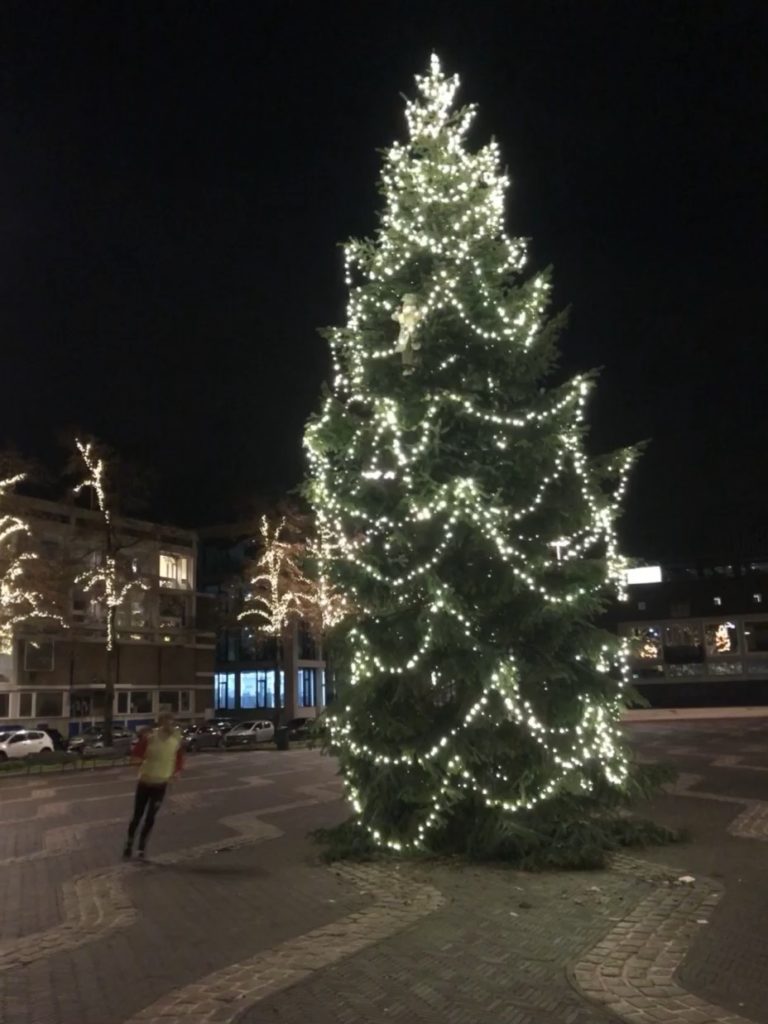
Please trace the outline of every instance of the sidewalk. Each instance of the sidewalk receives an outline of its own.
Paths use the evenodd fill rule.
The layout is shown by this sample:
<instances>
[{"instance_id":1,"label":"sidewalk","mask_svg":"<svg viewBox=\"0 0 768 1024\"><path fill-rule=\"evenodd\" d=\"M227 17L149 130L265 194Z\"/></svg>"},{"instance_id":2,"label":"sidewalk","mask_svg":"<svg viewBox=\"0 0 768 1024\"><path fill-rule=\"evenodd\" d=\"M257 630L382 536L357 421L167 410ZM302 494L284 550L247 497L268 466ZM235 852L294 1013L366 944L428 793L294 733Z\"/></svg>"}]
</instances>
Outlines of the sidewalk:
<instances>
[{"instance_id":1,"label":"sidewalk","mask_svg":"<svg viewBox=\"0 0 768 1024\"><path fill-rule=\"evenodd\" d=\"M322 866L307 831L345 816L331 762L310 751L190 759L190 771L161 811L149 866L117 860L133 778L129 771L24 783L3 791L0 817L0 1018L4 1024L135 1024L384 1024L610 1024L741 1024L742 1020L768 1024L763 973L768 950L763 924L768 900L761 793L768 768L759 758L766 734L748 732L754 751L744 764L744 728L712 734L712 723L684 735L679 726L645 727L636 736L643 755L677 759L684 770L678 793L658 800L658 818L695 827L695 842L618 858L611 871L529 875L502 868L462 866L453 862ZM695 875L693 884L677 883L684 874Z\"/></svg>"}]
</instances>

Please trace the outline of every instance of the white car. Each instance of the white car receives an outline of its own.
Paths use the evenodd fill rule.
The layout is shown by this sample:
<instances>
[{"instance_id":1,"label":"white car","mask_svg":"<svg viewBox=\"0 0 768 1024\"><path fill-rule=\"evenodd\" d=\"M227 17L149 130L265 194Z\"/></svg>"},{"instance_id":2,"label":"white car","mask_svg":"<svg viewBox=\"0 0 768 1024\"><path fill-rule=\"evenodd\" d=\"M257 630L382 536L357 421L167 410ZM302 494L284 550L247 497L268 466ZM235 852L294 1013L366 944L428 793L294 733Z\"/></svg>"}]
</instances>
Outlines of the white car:
<instances>
[{"instance_id":1,"label":"white car","mask_svg":"<svg viewBox=\"0 0 768 1024\"><path fill-rule=\"evenodd\" d=\"M12 730L10 731L0 732L0 762L12 758L22 758L35 754L54 751L54 745L52 739L47 733L37 730Z\"/></svg>"},{"instance_id":2,"label":"white car","mask_svg":"<svg viewBox=\"0 0 768 1024\"><path fill-rule=\"evenodd\" d=\"M245 746L260 742L272 741L275 732L273 723L265 720L241 722L225 734L223 742L225 747Z\"/></svg>"}]
</instances>

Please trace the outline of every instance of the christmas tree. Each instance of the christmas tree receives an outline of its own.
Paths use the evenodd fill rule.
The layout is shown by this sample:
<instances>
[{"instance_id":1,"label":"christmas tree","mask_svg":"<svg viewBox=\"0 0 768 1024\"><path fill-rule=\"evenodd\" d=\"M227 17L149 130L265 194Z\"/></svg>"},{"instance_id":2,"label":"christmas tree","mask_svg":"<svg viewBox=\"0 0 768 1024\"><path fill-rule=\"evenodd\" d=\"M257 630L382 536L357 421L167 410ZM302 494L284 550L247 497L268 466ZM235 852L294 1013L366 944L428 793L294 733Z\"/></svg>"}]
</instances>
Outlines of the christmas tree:
<instances>
[{"instance_id":1,"label":"christmas tree","mask_svg":"<svg viewBox=\"0 0 768 1024\"><path fill-rule=\"evenodd\" d=\"M627 792L629 769L617 729L626 674L622 648L594 622L623 579L614 526L633 453L627 450L597 461L585 452L584 408L593 381L588 375L545 386L555 370L560 317L547 317L550 283L545 272L524 276L526 244L504 234L504 199L508 183L494 142L474 152L466 140L475 109L453 107L459 79L445 75L434 56L428 75L416 79L420 95L406 106L409 140L386 151L381 182L384 208L375 240L351 241L344 251L349 294L347 326L329 330L334 372L333 386L305 435L311 470L309 492L320 527L338 554L326 568L355 611L336 658L339 707L328 716L329 746L338 756L354 813L354 833L376 847L394 850L443 850L524 857L526 849L546 849L551 862L595 863L624 830L621 817L603 814Z\"/></svg>"}]
</instances>

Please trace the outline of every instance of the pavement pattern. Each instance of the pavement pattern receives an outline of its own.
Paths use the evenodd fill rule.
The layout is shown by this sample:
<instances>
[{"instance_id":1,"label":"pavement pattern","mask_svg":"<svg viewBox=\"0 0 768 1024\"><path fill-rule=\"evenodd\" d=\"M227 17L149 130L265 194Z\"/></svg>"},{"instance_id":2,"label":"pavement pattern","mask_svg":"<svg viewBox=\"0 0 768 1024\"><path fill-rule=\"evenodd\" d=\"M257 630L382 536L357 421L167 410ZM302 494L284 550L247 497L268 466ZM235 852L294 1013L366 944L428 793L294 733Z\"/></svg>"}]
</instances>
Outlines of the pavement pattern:
<instances>
[{"instance_id":1,"label":"pavement pattern","mask_svg":"<svg viewBox=\"0 0 768 1024\"><path fill-rule=\"evenodd\" d=\"M324 866L306 833L346 817L333 762L310 750L213 753L190 758L183 778L174 784L156 822L148 865L119 860L135 779L131 768L0 782L0 1021L4 1024L232 1024L364 1022L539 1024L679 1023L684 1024L768 1024L768 875L762 870L768 849L768 726L753 721L632 726L631 739L642 758L672 761L681 771L675 787L646 810L659 820L691 829L691 842L617 858L610 872L528 875L500 867L471 867L448 862Z\"/></svg>"}]
</instances>

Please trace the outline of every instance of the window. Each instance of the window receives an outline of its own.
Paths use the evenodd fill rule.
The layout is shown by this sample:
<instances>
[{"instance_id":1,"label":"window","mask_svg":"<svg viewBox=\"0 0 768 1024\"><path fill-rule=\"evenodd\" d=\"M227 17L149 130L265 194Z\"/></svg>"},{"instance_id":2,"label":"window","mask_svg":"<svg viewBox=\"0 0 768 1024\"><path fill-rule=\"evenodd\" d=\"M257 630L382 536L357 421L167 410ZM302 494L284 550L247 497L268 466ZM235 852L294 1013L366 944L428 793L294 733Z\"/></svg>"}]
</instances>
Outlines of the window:
<instances>
[{"instance_id":1,"label":"window","mask_svg":"<svg viewBox=\"0 0 768 1024\"><path fill-rule=\"evenodd\" d=\"M742 663L738 661L713 662L709 667L709 673L719 675L741 675L743 671Z\"/></svg>"},{"instance_id":2,"label":"window","mask_svg":"<svg viewBox=\"0 0 768 1024\"><path fill-rule=\"evenodd\" d=\"M215 680L216 706L219 709L234 709L236 706L236 678L235 673L216 673Z\"/></svg>"},{"instance_id":3,"label":"window","mask_svg":"<svg viewBox=\"0 0 768 1024\"><path fill-rule=\"evenodd\" d=\"M244 709L252 709L258 707L257 700L257 672L243 672L240 676L240 707Z\"/></svg>"},{"instance_id":4,"label":"window","mask_svg":"<svg viewBox=\"0 0 768 1024\"><path fill-rule=\"evenodd\" d=\"M746 647L749 652L764 652L768 651L768 621L746 621L744 629Z\"/></svg>"},{"instance_id":5,"label":"window","mask_svg":"<svg viewBox=\"0 0 768 1024\"><path fill-rule=\"evenodd\" d=\"M694 677L702 675L705 670L701 664L693 663L680 663L667 665L667 674L669 678L690 677Z\"/></svg>"},{"instance_id":6,"label":"window","mask_svg":"<svg viewBox=\"0 0 768 1024\"><path fill-rule=\"evenodd\" d=\"M164 711L179 712L179 691L161 691L159 694L159 710Z\"/></svg>"},{"instance_id":7,"label":"window","mask_svg":"<svg viewBox=\"0 0 768 1024\"><path fill-rule=\"evenodd\" d=\"M52 640L26 640L24 646L24 669L29 672L49 672L53 670L54 664L54 644Z\"/></svg>"},{"instance_id":8,"label":"window","mask_svg":"<svg viewBox=\"0 0 768 1024\"><path fill-rule=\"evenodd\" d=\"M638 610L643 611L647 610L646 609L646 602L642 601L638 601L637 606Z\"/></svg>"},{"instance_id":9,"label":"window","mask_svg":"<svg viewBox=\"0 0 768 1024\"><path fill-rule=\"evenodd\" d=\"M655 661L661 659L662 652L661 633L658 626L652 625L648 626L639 626L631 627L628 638L630 653L634 658L645 661Z\"/></svg>"},{"instance_id":10,"label":"window","mask_svg":"<svg viewBox=\"0 0 768 1024\"><path fill-rule=\"evenodd\" d=\"M191 691L183 690L179 692L179 712L190 712L192 707Z\"/></svg>"},{"instance_id":11,"label":"window","mask_svg":"<svg viewBox=\"0 0 768 1024\"><path fill-rule=\"evenodd\" d=\"M300 707L315 707L317 703L316 669L312 668L300 668L298 671L298 702Z\"/></svg>"},{"instance_id":12,"label":"window","mask_svg":"<svg viewBox=\"0 0 768 1024\"><path fill-rule=\"evenodd\" d=\"M20 717L33 717L33 694L30 692L22 692L19 696L19 713Z\"/></svg>"},{"instance_id":13,"label":"window","mask_svg":"<svg viewBox=\"0 0 768 1024\"><path fill-rule=\"evenodd\" d=\"M9 718L9 695L6 693L0 693L0 718Z\"/></svg>"},{"instance_id":14,"label":"window","mask_svg":"<svg viewBox=\"0 0 768 1024\"><path fill-rule=\"evenodd\" d=\"M70 701L70 716L76 718L86 718L91 716L91 698L90 694L72 694Z\"/></svg>"},{"instance_id":15,"label":"window","mask_svg":"<svg viewBox=\"0 0 768 1024\"><path fill-rule=\"evenodd\" d=\"M38 692L36 698L36 714L38 719L42 720L48 717L61 717L63 713L63 692L51 691L53 692Z\"/></svg>"},{"instance_id":16,"label":"window","mask_svg":"<svg viewBox=\"0 0 768 1024\"><path fill-rule=\"evenodd\" d=\"M664 658L668 665L682 665L686 663L698 662L703 660L703 648L699 624L687 623L673 623L666 626L664 630Z\"/></svg>"},{"instance_id":17,"label":"window","mask_svg":"<svg viewBox=\"0 0 768 1024\"><path fill-rule=\"evenodd\" d=\"M177 599L170 597L161 598L159 623L161 628L183 628L186 624L186 605L184 599Z\"/></svg>"},{"instance_id":18,"label":"window","mask_svg":"<svg viewBox=\"0 0 768 1024\"><path fill-rule=\"evenodd\" d=\"M760 593L754 593L753 596L753 602L756 604L761 604L762 602L762 594Z\"/></svg>"},{"instance_id":19,"label":"window","mask_svg":"<svg viewBox=\"0 0 768 1024\"><path fill-rule=\"evenodd\" d=\"M739 649L738 634L735 623L731 622L707 623L704 628L705 648L708 657L737 653Z\"/></svg>"},{"instance_id":20,"label":"window","mask_svg":"<svg viewBox=\"0 0 768 1024\"><path fill-rule=\"evenodd\" d=\"M275 675L274 670L259 670L251 672L242 672L240 678L240 707L244 709L263 708L273 708L275 704Z\"/></svg>"},{"instance_id":21,"label":"window","mask_svg":"<svg viewBox=\"0 0 768 1024\"><path fill-rule=\"evenodd\" d=\"M191 571L191 560L189 556L173 553L164 552L159 555L159 568L160 586L172 589L190 589L192 584Z\"/></svg>"},{"instance_id":22,"label":"window","mask_svg":"<svg viewBox=\"0 0 768 1024\"><path fill-rule=\"evenodd\" d=\"M151 714L153 709L152 704L152 693L149 691L118 691L117 696L117 714Z\"/></svg>"},{"instance_id":23,"label":"window","mask_svg":"<svg viewBox=\"0 0 768 1024\"><path fill-rule=\"evenodd\" d=\"M722 598L718 596L714 596L713 601L714 605L718 607L722 606Z\"/></svg>"},{"instance_id":24,"label":"window","mask_svg":"<svg viewBox=\"0 0 768 1024\"><path fill-rule=\"evenodd\" d=\"M147 628L150 624L146 601L146 592L132 590L118 610L117 616L118 622L121 626L136 629ZM165 624L161 620L161 625Z\"/></svg>"}]
</instances>

